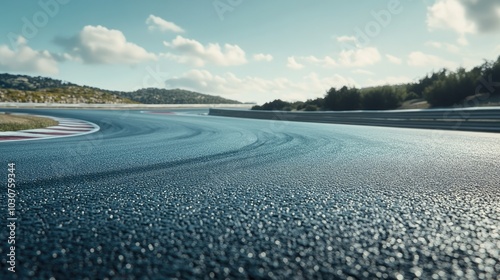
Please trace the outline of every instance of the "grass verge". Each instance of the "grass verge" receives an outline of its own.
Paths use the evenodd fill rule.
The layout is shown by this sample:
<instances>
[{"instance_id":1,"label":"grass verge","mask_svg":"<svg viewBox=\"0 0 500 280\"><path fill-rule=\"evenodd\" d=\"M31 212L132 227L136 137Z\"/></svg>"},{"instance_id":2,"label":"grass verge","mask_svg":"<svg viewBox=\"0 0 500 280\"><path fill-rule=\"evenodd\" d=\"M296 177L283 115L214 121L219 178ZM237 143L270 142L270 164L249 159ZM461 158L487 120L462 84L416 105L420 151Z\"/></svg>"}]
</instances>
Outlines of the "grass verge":
<instances>
[{"instance_id":1,"label":"grass verge","mask_svg":"<svg viewBox=\"0 0 500 280\"><path fill-rule=\"evenodd\" d=\"M48 118L32 116L24 115L12 115L8 113L0 113L0 131L14 131L30 129L43 128L58 125L58 122L54 120Z\"/></svg>"}]
</instances>

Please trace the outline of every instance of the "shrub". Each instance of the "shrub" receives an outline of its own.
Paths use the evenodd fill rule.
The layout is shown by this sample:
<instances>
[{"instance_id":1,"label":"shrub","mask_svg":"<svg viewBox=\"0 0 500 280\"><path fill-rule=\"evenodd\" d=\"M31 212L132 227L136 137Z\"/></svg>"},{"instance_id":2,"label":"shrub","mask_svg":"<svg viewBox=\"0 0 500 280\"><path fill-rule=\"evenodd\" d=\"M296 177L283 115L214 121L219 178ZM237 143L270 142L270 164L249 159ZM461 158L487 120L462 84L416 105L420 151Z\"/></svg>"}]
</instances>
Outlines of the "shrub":
<instances>
[{"instance_id":1,"label":"shrub","mask_svg":"<svg viewBox=\"0 0 500 280\"><path fill-rule=\"evenodd\" d=\"M420 96L413 92L411 92L407 94L404 100L405 101L416 99L419 99L420 97Z\"/></svg>"},{"instance_id":2,"label":"shrub","mask_svg":"<svg viewBox=\"0 0 500 280\"><path fill-rule=\"evenodd\" d=\"M319 108L315 105L310 104L306 106L304 110L307 111L317 111L318 109Z\"/></svg>"},{"instance_id":3,"label":"shrub","mask_svg":"<svg viewBox=\"0 0 500 280\"><path fill-rule=\"evenodd\" d=\"M439 106L449 106L457 104L463 101L468 96L475 94L476 82L477 78L471 72L467 72L462 68L456 71L458 72L450 73L441 79L438 80L424 90L424 96L428 103L434 107Z\"/></svg>"},{"instance_id":4,"label":"shrub","mask_svg":"<svg viewBox=\"0 0 500 280\"><path fill-rule=\"evenodd\" d=\"M363 109L370 110L379 110L396 109L400 105L403 94L405 93L393 86L382 86L380 87L376 87L368 90L363 94L362 101Z\"/></svg>"}]
</instances>

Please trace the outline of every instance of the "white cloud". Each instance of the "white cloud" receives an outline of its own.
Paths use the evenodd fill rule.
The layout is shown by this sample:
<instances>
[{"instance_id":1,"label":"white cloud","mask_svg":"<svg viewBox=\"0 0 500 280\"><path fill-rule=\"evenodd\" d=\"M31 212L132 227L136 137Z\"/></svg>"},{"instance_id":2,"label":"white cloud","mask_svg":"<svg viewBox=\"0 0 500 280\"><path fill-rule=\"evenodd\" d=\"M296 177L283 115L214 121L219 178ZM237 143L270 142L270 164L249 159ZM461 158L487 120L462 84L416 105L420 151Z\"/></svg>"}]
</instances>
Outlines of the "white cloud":
<instances>
[{"instance_id":1,"label":"white cloud","mask_svg":"<svg viewBox=\"0 0 500 280\"><path fill-rule=\"evenodd\" d=\"M353 70L352 73L358 74L369 75L374 75L374 73L370 71L361 69L355 69L357 70Z\"/></svg>"},{"instance_id":2,"label":"white cloud","mask_svg":"<svg viewBox=\"0 0 500 280\"><path fill-rule=\"evenodd\" d=\"M407 63L411 66L420 67L428 67L447 68L452 69L456 67L456 63L443 59L434 55L426 54L422 52L418 51L416 51L409 54Z\"/></svg>"},{"instance_id":3,"label":"white cloud","mask_svg":"<svg viewBox=\"0 0 500 280\"><path fill-rule=\"evenodd\" d=\"M388 54L386 54L386 58L392 63L397 64L401 64L402 62L403 61L399 58L395 56Z\"/></svg>"},{"instance_id":4,"label":"white cloud","mask_svg":"<svg viewBox=\"0 0 500 280\"><path fill-rule=\"evenodd\" d=\"M221 66L228 66L241 65L247 63L246 54L238 45L225 44L223 50L218 43L210 43L205 46L196 40L188 39L179 35L171 42L164 42L164 45L179 54L167 53L163 55L163 56L181 63L189 63L199 67L209 63Z\"/></svg>"},{"instance_id":5,"label":"white cloud","mask_svg":"<svg viewBox=\"0 0 500 280\"><path fill-rule=\"evenodd\" d=\"M127 41L122 31L110 29L102 26L92 26L88 25L83 28L78 35L68 40L63 39L59 39L58 43L67 49L72 58L90 64L124 64L133 65L147 61L156 60L156 55L147 51L143 48L133 43Z\"/></svg>"},{"instance_id":6,"label":"white cloud","mask_svg":"<svg viewBox=\"0 0 500 280\"><path fill-rule=\"evenodd\" d=\"M381 60L381 56L377 49L373 47L368 47L364 48L360 48L355 50L349 50L341 52L338 60L340 65L351 67L359 67L363 66L372 65L380 61Z\"/></svg>"},{"instance_id":7,"label":"white cloud","mask_svg":"<svg viewBox=\"0 0 500 280\"><path fill-rule=\"evenodd\" d=\"M7 71L15 71L33 73L56 74L58 73L58 64L55 57L47 51L38 51L27 46L27 42L24 37L18 36L17 45L14 49L10 49L7 45L0 45L0 69Z\"/></svg>"},{"instance_id":8,"label":"white cloud","mask_svg":"<svg viewBox=\"0 0 500 280\"><path fill-rule=\"evenodd\" d=\"M16 44L17 46L26 45L28 41L23 36L19 36L17 39Z\"/></svg>"},{"instance_id":9,"label":"white cloud","mask_svg":"<svg viewBox=\"0 0 500 280\"><path fill-rule=\"evenodd\" d=\"M146 20L146 24L148 25L148 29L152 31L153 30L158 30L162 32L168 32L181 33L185 32L183 29L174 23L165 20L160 17L151 14Z\"/></svg>"},{"instance_id":10,"label":"white cloud","mask_svg":"<svg viewBox=\"0 0 500 280\"><path fill-rule=\"evenodd\" d=\"M427 13L427 24L430 31L441 29L450 29L456 32L459 36L458 42L462 45L466 45L467 41L465 37L467 33L476 33L476 24L466 17L466 9L459 0L438 0L434 5L428 8Z\"/></svg>"},{"instance_id":11,"label":"white cloud","mask_svg":"<svg viewBox=\"0 0 500 280\"><path fill-rule=\"evenodd\" d=\"M459 47L453 44L437 42L433 41L428 41L430 42L426 42L425 45L431 47L439 49L443 49L449 52L457 54L458 52L459 54L460 49Z\"/></svg>"},{"instance_id":12,"label":"white cloud","mask_svg":"<svg viewBox=\"0 0 500 280\"><path fill-rule=\"evenodd\" d=\"M235 74L228 72L222 75L215 75L207 70L192 69L178 77L171 78L166 81L166 85L172 87L182 87L202 92L227 95L235 94L236 95L241 92L250 91L264 92L268 90L274 91L284 87L282 86L279 81L266 80L254 77L250 77L238 78Z\"/></svg>"},{"instance_id":13,"label":"white cloud","mask_svg":"<svg viewBox=\"0 0 500 280\"><path fill-rule=\"evenodd\" d=\"M356 43L358 42L356 37L354 36L341 36L336 38L337 41L343 43L352 42Z\"/></svg>"},{"instance_id":14,"label":"white cloud","mask_svg":"<svg viewBox=\"0 0 500 280\"><path fill-rule=\"evenodd\" d=\"M323 67L331 67L336 66L338 65L335 60L331 57L330 56L326 56L322 58L318 58L314 56L309 56L305 57L300 57L300 59L306 62L319 65Z\"/></svg>"},{"instance_id":15,"label":"white cloud","mask_svg":"<svg viewBox=\"0 0 500 280\"><path fill-rule=\"evenodd\" d=\"M287 66L288 68L296 70L301 69L305 66L301 64L296 61L295 57L292 56L287 58Z\"/></svg>"},{"instance_id":16,"label":"white cloud","mask_svg":"<svg viewBox=\"0 0 500 280\"><path fill-rule=\"evenodd\" d=\"M316 93L322 92L321 98L326 91L332 87L339 88L343 86L355 86L357 85L354 79L342 76L338 74L333 74L335 75L325 77L321 77L313 72L305 76L304 76L302 80L295 83L295 86L303 92L312 92L315 96L319 95Z\"/></svg>"},{"instance_id":17,"label":"white cloud","mask_svg":"<svg viewBox=\"0 0 500 280\"><path fill-rule=\"evenodd\" d=\"M368 79L367 85L365 86L373 86L388 85L392 85L403 84L412 82L412 81L409 77L403 76L390 76L383 79Z\"/></svg>"},{"instance_id":18,"label":"white cloud","mask_svg":"<svg viewBox=\"0 0 500 280\"><path fill-rule=\"evenodd\" d=\"M427 13L427 22L428 26L431 30L438 29L451 29L459 33L470 33L474 32L476 28L474 23L470 21L466 17L466 11L463 5L457 0L438 0L434 5L428 8Z\"/></svg>"},{"instance_id":19,"label":"white cloud","mask_svg":"<svg viewBox=\"0 0 500 280\"><path fill-rule=\"evenodd\" d=\"M163 53L159 56L167 59L172 60L178 63L185 64L190 64L197 67L203 67L206 63L206 61L198 57L185 55L177 55L170 53Z\"/></svg>"},{"instance_id":20,"label":"white cloud","mask_svg":"<svg viewBox=\"0 0 500 280\"><path fill-rule=\"evenodd\" d=\"M463 67L467 69L471 69L477 66L482 65L485 61L480 58L463 57L462 60L461 64L460 62L460 67Z\"/></svg>"},{"instance_id":21,"label":"white cloud","mask_svg":"<svg viewBox=\"0 0 500 280\"><path fill-rule=\"evenodd\" d=\"M317 57L313 55L307 56L300 56L296 57L294 56L288 57L288 62L286 66L292 69L300 69L304 67L304 64L310 64L328 68L340 66L349 67L361 67L375 64L381 60L381 56L379 52L376 48L372 47L368 47L366 48L359 48L351 50L347 50L341 51L338 55L338 59L334 59L333 57L327 55L322 58Z\"/></svg>"},{"instance_id":22,"label":"white cloud","mask_svg":"<svg viewBox=\"0 0 500 280\"><path fill-rule=\"evenodd\" d=\"M495 56L499 56L498 55L500 52L500 45L499 45L497 46L496 46L493 52L495 55Z\"/></svg>"},{"instance_id":23,"label":"white cloud","mask_svg":"<svg viewBox=\"0 0 500 280\"><path fill-rule=\"evenodd\" d=\"M317 74L313 72L308 74L297 80L291 80L287 78L280 77L272 79L266 79L251 76L239 77L232 73L228 72L221 75L216 75L206 70L199 70L195 69L187 72L180 76L169 79L165 82L167 87L179 87L210 94L221 95L228 98L239 99L242 101L251 101L266 102L278 98L285 100L305 100L309 98L314 98L322 96L331 87L340 87L344 85L355 85L354 80L339 75L335 75L327 77L321 77Z\"/></svg>"},{"instance_id":24,"label":"white cloud","mask_svg":"<svg viewBox=\"0 0 500 280\"><path fill-rule=\"evenodd\" d=\"M265 61L269 62L273 60L273 56L269 54L258 53L260 54L256 54L253 56L254 60L259 61Z\"/></svg>"}]
</instances>

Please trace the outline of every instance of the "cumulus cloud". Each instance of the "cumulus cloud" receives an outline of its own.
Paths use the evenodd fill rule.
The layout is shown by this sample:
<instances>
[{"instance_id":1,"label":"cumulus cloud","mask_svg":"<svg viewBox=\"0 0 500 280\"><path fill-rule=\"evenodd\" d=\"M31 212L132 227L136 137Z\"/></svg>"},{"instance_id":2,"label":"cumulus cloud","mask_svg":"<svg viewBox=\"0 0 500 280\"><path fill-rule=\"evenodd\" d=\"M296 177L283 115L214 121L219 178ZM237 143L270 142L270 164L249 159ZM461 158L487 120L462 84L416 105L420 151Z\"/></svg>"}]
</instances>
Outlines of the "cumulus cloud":
<instances>
[{"instance_id":1,"label":"cumulus cloud","mask_svg":"<svg viewBox=\"0 0 500 280\"><path fill-rule=\"evenodd\" d=\"M362 69L356 69L351 72L357 74L369 75L372 76L370 75L374 75L374 73L370 71Z\"/></svg>"},{"instance_id":2,"label":"cumulus cloud","mask_svg":"<svg viewBox=\"0 0 500 280\"><path fill-rule=\"evenodd\" d=\"M500 53L500 45L498 45L494 48L493 53L495 53L495 55L499 53Z\"/></svg>"},{"instance_id":3,"label":"cumulus cloud","mask_svg":"<svg viewBox=\"0 0 500 280\"><path fill-rule=\"evenodd\" d=\"M438 0L435 4L428 8L427 15L427 23L429 30L445 29L454 30L459 36L458 42L463 45L467 44L466 34L473 34L478 32L483 33L500 31L500 2L497 0Z\"/></svg>"},{"instance_id":4,"label":"cumulus cloud","mask_svg":"<svg viewBox=\"0 0 500 280\"><path fill-rule=\"evenodd\" d=\"M313 55L307 56L294 56L288 57L288 62L286 66L292 69L301 69L305 66L304 64L314 65L329 68L341 66L342 67L362 67L372 65L380 61L381 60L381 56L377 48L371 47L364 48L358 48L350 50L346 50L342 51L334 58L328 55L323 57L317 57Z\"/></svg>"},{"instance_id":5,"label":"cumulus cloud","mask_svg":"<svg viewBox=\"0 0 500 280\"><path fill-rule=\"evenodd\" d=\"M266 79L251 76L239 77L234 74L229 72L219 75L213 74L206 70L193 69L179 76L168 79L165 83L167 87L177 87L224 96L228 98L235 98L236 95L244 101L257 101L262 102L271 99L280 98L286 100L304 100L321 96L331 87L340 87L344 85L355 85L354 80L337 75L322 77L313 72L306 75L299 79L293 80L281 77L272 79ZM272 97L268 96L272 93Z\"/></svg>"},{"instance_id":6,"label":"cumulus cloud","mask_svg":"<svg viewBox=\"0 0 500 280\"><path fill-rule=\"evenodd\" d=\"M340 65L352 67L358 67L372 65L380 61L381 60L381 56L379 52L376 48L372 47L367 47L365 48L361 48L354 50L350 50L342 51L339 56L338 60Z\"/></svg>"},{"instance_id":7,"label":"cumulus cloud","mask_svg":"<svg viewBox=\"0 0 500 280\"><path fill-rule=\"evenodd\" d=\"M259 61L265 61L269 62L273 60L273 56L269 54L265 54L259 53L260 54L256 54L253 56L254 60Z\"/></svg>"},{"instance_id":8,"label":"cumulus cloud","mask_svg":"<svg viewBox=\"0 0 500 280\"><path fill-rule=\"evenodd\" d=\"M318 65L324 67L332 67L337 65L337 63L332 57L328 56L326 56L322 58L318 58L315 56L308 56L304 57L301 57L301 61L302 60L309 63Z\"/></svg>"},{"instance_id":9,"label":"cumulus cloud","mask_svg":"<svg viewBox=\"0 0 500 280\"><path fill-rule=\"evenodd\" d=\"M20 36L17 40L17 43L13 50L6 45L0 45L0 69L6 71L11 71L33 73L54 74L58 74L58 65L56 57L47 51L46 50L42 51L35 50L29 47L25 38Z\"/></svg>"},{"instance_id":10,"label":"cumulus cloud","mask_svg":"<svg viewBox=\"0 0 500 280\"><path fill-rule=\"evenodd\" d=\"M238 45L225 44L223 48L217 43L210 43L205 46L198 41L182 37L179 35L170 42L164 42L165 46L176 53L166 53L162 55L169 59L182 63L188 63L200 67L206 64L212 64L222 66L228 66L241 65L247 63L246 54Z\"/></svg>"},{"instance_id":11,"label":"cumulus cloud","mask_svg":"<svg viewBox=\"0 0 500 280\"><path fill-rule=\"evenodd\" d=\"M143 48L133 43L127 41L122 31L110 29L102 26L89 26L84 27L77 36L69 39L64 39L60 38L56 39L56 43L65 47L71 56L86 63L93 64L128 64L132 65L147 61L156 60L156 55L147 51Z\"/></svg>"},{"instance_id":12,"label":"cumulus cloud","mask_svg":"<svg viewBox=\"0 0 500 280\"><path fill-rule=\"evenodd\" d=\"M287 58L287 67L291 69L298 70L303 68L304 66L296 61L295 57L292 56Z\"/></svg>"},{"instance_id":13,"label":"cumulus cloud","mask_svg":"<svg viewBox=\"0 0 500 280\"><path fill-rule=\"evenodd\" d=\"M433 30L436 29L451 29L459 33L470 33L474 31L475 27L474 23L466 18L466 12L465 8L459 0L438 0L435 4L428 8L427 13L427 22L429 29Z\"/></svg>"},{"instance_id":14,"label":"cumulus cloud","mask_svg":"<svg viewBox=\"0 0 500 280\"><path fill-rule=\"evenodd\" d=\"M432 67L443 68L443 67L451 69L455 68L457 66L454 62L448 61L437 56L423 53L424 52L416 51L409 54L407 63L411 66L420 67Z\"/></svg>"},{"instance_id":15,"label":"cumulus cloud","mask_svg":"<svg viewBox=\"0 0 500 280\"><path fill-rule=\"evenodd\" d=\"M468 33L475 33L476 28L475 24L466 17L466 12L465 8L459 0L439 0L432 6L428 8L427 15L427 23L429 30L446 29L451 29L460 35L458 42L463 45L468 44L465 35Z\"/></svg>"},{"instance_id":16,"label":"cumulus cloud","mask_svg":"<svg viewBox=\"0 0 500 280\"><path fill-rule=\"evenodd\" d=\"M392 63L397 64L401 64L402 62L403 61L399 58L395 56L388 54L386 54L386 58Z\"/></svg>"},{"instance_id":17,"label":"cumulus cloud","mask_svg":"<svg viewBox=\"0 0 500 280\"><path fill-rule=\"evenodd\" d=\"M409 77L405 76L389 76L383 79L368 79L366 86L375 86L388 85L403 84L412 82L412 81Z\"/></svg>"},{"instance_id":18,"label":"cumulus cloud","mask_svg":"<svg viewBox=\"0 0 500 280\"><path fill-rule=\"evenodd\" d=\"M146 20L146 24L148 25L148 29L152 31L154 30L158 30L162 32L168 32L181 33L185 32L183 29L174 23L165 20L160 17L151 14Z\"/></svg>"},{"instance_id":19,"label":"cumulus cloud","mask_svg":"<svg viewBox=\"0 0 500 280\"><path fill-rule=\"evenodd\" d=\"M356 43L358 42L356 37L354 36L340 36L336 38L337 41L343 43L352 42Z\"/></svg>"},{"instance_id":20,"label":"cumulus cloud","mask_svg":"<svg viewBox=\"0 0 500 280\"><path fill-rule=\"evenodd\" d=\"M453 44L437 42L433 41L430 41L425 43L426 46L433 47L433 48L446 50L448 52L455 53L459 53L460 49L459 47Z\"/></svg>"},{"instance_id":21,"label":"cumulus cloud","mask_svg":"<svg viewBox=\"0 0 500 280\"><path fill-rule=\"evenodd\" d=\"M165 82L167 87L180 87L205 92L223 94L235 94L249 90L254 90L261 92L272 89L272 85L275 85L274 91L282 87L278 81L269 81L264 79L253 77L238 78L235 74L228 72L222 75L217 75L213 74L207 70L193 69L177 77L170 78Z\"/></svg>"},{"instance_id":22,"label":"cumulus cloud","mask_svg":"<svg viewBox=\"0 0 500 280\"><path fill-rule=\"evenodd\" d=\"M343 86L355 86L357 85L354 79L347 77L342 76L338 74L330 75L332 76L321 77L317 74L313 72L303 77L303 80L298 82L299 88L304 91L308 91L309 88L315 92L325 92L332 87L339 88Z\"/></svg>"}]
</instances>

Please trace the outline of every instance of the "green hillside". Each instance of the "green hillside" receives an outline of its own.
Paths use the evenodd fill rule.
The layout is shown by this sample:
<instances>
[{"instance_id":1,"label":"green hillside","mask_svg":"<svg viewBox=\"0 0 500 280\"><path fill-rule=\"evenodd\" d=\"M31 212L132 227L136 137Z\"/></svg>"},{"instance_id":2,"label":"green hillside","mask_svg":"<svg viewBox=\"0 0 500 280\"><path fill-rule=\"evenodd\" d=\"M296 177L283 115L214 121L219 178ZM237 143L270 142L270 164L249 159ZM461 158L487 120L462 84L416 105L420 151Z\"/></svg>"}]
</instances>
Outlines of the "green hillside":
<instances>
[{"instance_id":1,"label":"green hillside","mask_svg":"<svg viewBox=\"0 0 500 280\"><path fill-rule=\"evenodd\" d=\"M142 89L132 92L124 92L119 94L120 96L145 104L240 104L240 102L223 98L218 96L213 96L180 89L169 89L148 88L146 89Z\"/></svg>"},{"instance_id":2,"label":"green hillside","mask_svg":"<svg viewBox=\"0 0 500 280\"><path fill-rule=\"evenodd\" d=\"M180 89L164 89L152 88L142 89L131 92L110 91L93 87L76 85L72 83L45 77L36 77L24 75L0 74L0 102L23 102L46 103L54 103L73 104L77 103L98 104L124 104L131 103L154 104L240 104L240 102L219 97Z\"/></svg>"},{"instance_id":3,"label":"green hillside","mask_svg":"<svg viewBox=\"0 0 500 280\"><path fill-rule=\"evenodd\" d=\"M83 103L90 104L122 104L139 103L128 99L102 91L91 88L76 86L67 86L69 87L53 88L34 90L24 90L0 88L0 102L7 102L50 103L73 104L79 104Z\"/></svg>"}]
</instances>

